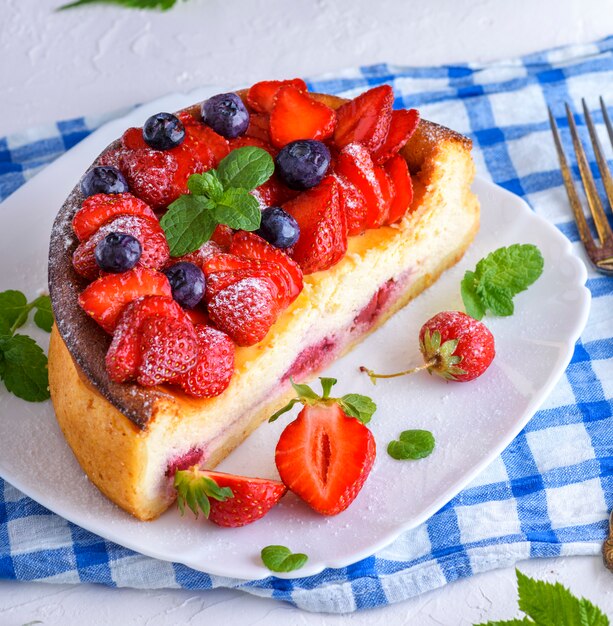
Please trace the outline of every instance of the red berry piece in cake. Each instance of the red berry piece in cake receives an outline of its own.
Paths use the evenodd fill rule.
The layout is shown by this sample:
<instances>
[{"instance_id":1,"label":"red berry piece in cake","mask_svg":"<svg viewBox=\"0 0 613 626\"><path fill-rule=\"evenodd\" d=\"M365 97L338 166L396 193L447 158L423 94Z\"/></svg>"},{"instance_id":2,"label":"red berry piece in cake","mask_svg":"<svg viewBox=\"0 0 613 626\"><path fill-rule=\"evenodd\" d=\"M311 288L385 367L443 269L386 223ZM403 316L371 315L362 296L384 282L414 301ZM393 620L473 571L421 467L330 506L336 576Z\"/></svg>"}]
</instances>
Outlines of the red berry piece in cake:
<instances>
[{"instance_id":1,"label":"red berry piece in cake","mask_svg":"<svg viewBox=\"0 0 613 626\"><path fill-rule=\"evenodd\" d=\"M248 346L256 344L264 338L277 318L280 310L278 302L278 289L272 280L264 277L260 278L251 277L236 281L214 295L208 303L208 313L215 326L230 336L238 346Z\"/></svg>"},{"instance_id":2,"label":"red berry piece in cake","mask_svg":"<svg viewBox=\"0 0 613 626\"><path fill-rule=\"evenodd\" d=\"M349 416L342 408L342 399L335 401L324 395L320 402L311 397L297 417L283 430L276 447L275 460L279 474L284 484L316 511L324 515L335 515L346 509L354 500L363 486L372 468L376 454L376 444L371 432L358 418Z\"/></svg>"},{"instance_id":3,"label":"red berry piece in cake","mask_svg":"<svg viewBox=\"0 0 613 626\"><path fill-rule=\"evenodd\" d=\"M248 90L246 98L249 106L256 111L262 113L271 113L274 103L275 97L280 88L286 86L291 86L301 92L307 92L307 84L301 79L297 78L295 79L276 81L262 81L255 84Z\"/></svg>"},{"instance_id":4,"label":"red berry piece in cake","mask_svg":"<svg viewBox=\"0 0 613 626\"><path fill-rule=\"evenodd\" d=\"M364 228L376 228L382 225L387 216L388 208L386 201L382 194L379 177L377 175L374 164L367 149L359 143L354 143L346 146L339 154L335 171L346 178L357 187L366 201L367 211L364 224Z\"/></svg>"},{"instance_id":5,"label":"red berry piece in cake","mask_svg":"<svg viewBox=\"0 0 613 626\"><path fill-rule=\"evenodd\" d=\"M482 375L490 366L495 356L495 344L493 335L483 323L462 312L456 311L442 311L423 324L419 334L419 343L425 364L404 371L392 374L378 374L364 367L360 369L368 374L373 382L380 378L391 378L411 374L425 369L450 381L465 382L470 381Z\"/></svg>"},{"instance_id":6,"label":"red berry piece in cake","mask_svg":"<svg viewBox=\"0 0 613 626\"><path fill-rule=\"evenodd\" d=\"M366 229L366 224L368 207L365 198L359 189L344 176L338 173L333 175L337 183L341 206L346 216L348 236L357 235L363 233Z\"/></svg>"},{"instance_id":7,"label":"red berry piece in cake","mask_svg":"<svg viewBox=\"0 0 613 626\"><path fill-rule=\"evenodd\" d=\"M309 274L327 269L336 264L344 255L347 249L347 230L346 217L341 205L336 181L332 176L328 176L316 187L304 192L293 200L283 205L283 209L296 220L300 228L300 236L292 252L291 256L300 266L304 274Z\"/></svg>"},{"instance_id":8,"label":"red berry piece in cake","mask_svg":"<svg viewBox=\"0 0 613 626\"><path fill-rule=\"evenodd\" d=\"M280 151L275 161L277 173L281 181L289 188L295 190L306 190L319 184L330 168L331 156L329 149L323 142L314 140L298 140L285 145Z\"/></svg>"},{"instance_id":9,"label":"red berry piece in cake","mask_svg":"<svg viewBox=\"0 0 613 626\"><path fill-rule=\"evenodd\" d=\"M86 197L101 193L106 194L121 194L129 191L128 184L124 176L116 167L108 166L97 166L90 169L82 179L80 185L81 191Z\"/></svg>"},{"instance_id":10,"label":"red berry piece in cake","mask_svg":"<svg viewBox=\"0 0 613 626\"><path fill-rule=\"evenodd\" d=\"M384 164L384 168L393 183L394 193L390 206L386 224L391 224L400 220L407 212L412 204L413 196L413 189L412 182L406 161L401 155L395 155Z\"/></svg>"},{"instance_id":11,"label":"red berry piece in cake","mask_svg":"<svg viewBox=\"0 0 613 626\"><path fill-rule=\"evenodd\" d=\"M287 491L285 485L278 481L196 469L196 468L176 472L174 484L176 489L179 509L183 514L186 504L197 516L201 511L212 522L223 527L240 527L256 521L266 515L272 507L276 505Z\"/></svg>"},{"instance_id":12,"label":"red berry piece in cake","mask_svg":"<svg viewBox=\"0 0 613 626\"><path fill-rule=\"evenodd\" d=\"M173 379L184 374L196 365L198 354L198 342L194 328L189 319L177 319L170 317L159 317L153 316L146 319L141 326L139 340L141 355L141 360L137 370L137 382L144 386L154 386Z\"/></svg>"},{"instance_id":13,"label":"red berry piece in cake","mask_svg":"<svg viewBox=\"0 0 613 626\"><path fill-rule=\"evenodd\" d=\"M139 266L155 269L159 269L165 266L169 258L169 249L165 234L156 219L145 218L133 215L119 215L99 228L90 238L79 244L73 255L73 266L78 273L86 278L93 280L99 276L101 270L108 271L97 263L95 253L97 247L110 233L130 235L139 241L142 251L139 261Z\"/></svg>"},{"instance_id":14,"label":"red berry piece in cake","mask_svg":"<svg viewBox=\"0 0 613 626\"><path fill-rule=\"evenodd\" d=\"M171 383L179 385L188 395L201 398L206 397L214 397L220 395L229 385L234 372L235 345L225 333L208 325L196 324L195 329L198 341L198 358L195 365L189 371L174 379Z\"/></svg>"},{"instance_id":15,"label":"red berry piece in cake","mask_svg":"<svg viewBox=\"0 0 613 626\"><path fill-rule=\"evenodd\" d=\"M126 305L121 314L113 333L113 339L107 353L105 362L109 378L115 382L124 382L129 380L136 379L142 356L140 340L141 328L146 320L151 319L173 318L183 323L191 323L179 305L169 296L148 296L138 297Z\"/></svg>"},{"instance_id":16,"label":"red berry piece in cake","mask_svg":"<svg viewBox=\"0 0 613 626\"><path fill-rule=\"evenodd\" d=\"M384 163L389 159L398 153L414 133L419 123L419 113L416 109L404 110L393 110L392 113L390 127L386 138L382 145L373 153L372 157L374 162L378 164Z\"/></svg>"},{"instance_id":17,"label":"red berry piece in cake","mask_svg":"<svg viewBox=\"0 0 613 626\"><path fill-rule=\"evenodd\" d=\"M226 93L213 96L202 103L201 110L202 118L203 122L213 129L217 133L223 137L230 139L243 135L249 126L250 115L240 97L235 93Z\"/></svg>"},{"instance_id":18,"label":"red berry piece in cake","mask_svg":"<svg viewBox=\"0 0 613 626\"><path fill-rule=\"evenodd\" d=\"M165 275L160 272L141 267L137 267L129 271L119 274L110 274L102 277L91 283L79 296L79 304L83 310L108 332L112 333L125 306L134 300L143 296L154 295L172 297L171 287Z\"/></svg>"},{"instance_id":19,"label":"red berry piece in cake","mask_svg":"<svg viewBox=\"0 0 613 626\"><path fill-rule=\"evenodd\" d=\"M359 143L372 153L376 152L384 142L388 134L392 117L393 95L392 87L386 85L381 85L365 92L349 102L342 105L337 111L337 125L334 134L334 142L340 149L352 143Z\"/></svg>"},{"instance_id":20,"label":"red berry piece in cake","mask_svg":"<svg viewBox=\"0 0 613 626\"><path fill-rule=\"evenodd\" d=\"M143 126L142 133L145 143L150 147L157 150L169 150L182 144L185 138L185 129L181 120L173 114L164 112L160 112L148 118Z\"/></svg>"},{"instance_id":21,"label":"red berry piece in cake","mask_svg":"<svg viewBox=\"0 0 613 626\"><path fill-rule=\"evenodd\" d=\"M72 227L79 241L84 241L94 234L98 229L113 218L120 215L132 215L146 218L157 221L156 215L146 203L129 193L119 194L96 194L85 199L81 208L76 213L72 222Z\"/></svg>"},{"instance_id":22,"label":"red berry piece in cake","mask_svg":"<svg viewBox=\"0 0 613 626\"><path fill-rule=\"evenodd\" d=\"M293 141L301 139L312 139L323 141L332 136L336 123L336 112L326 105L313 99L307 94L291 86L286 86L279 89L275 97L274 104L270 117L270 134L273 144L280 148Z\"/></svg>"}]
</instances>

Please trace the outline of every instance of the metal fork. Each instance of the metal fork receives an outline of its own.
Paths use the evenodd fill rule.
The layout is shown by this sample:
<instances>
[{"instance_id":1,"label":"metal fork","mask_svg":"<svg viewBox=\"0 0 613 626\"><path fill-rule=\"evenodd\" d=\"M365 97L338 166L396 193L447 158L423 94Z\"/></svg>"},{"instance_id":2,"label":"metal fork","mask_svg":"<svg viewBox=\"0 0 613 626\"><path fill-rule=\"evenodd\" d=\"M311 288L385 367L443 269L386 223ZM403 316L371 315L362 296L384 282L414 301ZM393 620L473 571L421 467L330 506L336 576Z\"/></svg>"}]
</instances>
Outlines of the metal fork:
<instances>
[{"instance_id":1,"label":"metal fork","mask_svg":"<svg viewBox=\"0 0 613 626\"><path fill-rule=\"evenodd\" d=\"M549 118L559 159L564 182L580 236L589 257L597 270L604 274L613 275L613 234L605 213L581 142L579 138L573 115L567 103L566 113L583 185L598 237L599 246L595 241L590 231L571 173L554 116L549 107ZM592 145L610 207L613 209L613 180L590 114L584 99L582 99L584 115L591 139ZM600 103L610 140L613 146L613 127L604 102L601 96Z\"/></svg>"}]
</instances>

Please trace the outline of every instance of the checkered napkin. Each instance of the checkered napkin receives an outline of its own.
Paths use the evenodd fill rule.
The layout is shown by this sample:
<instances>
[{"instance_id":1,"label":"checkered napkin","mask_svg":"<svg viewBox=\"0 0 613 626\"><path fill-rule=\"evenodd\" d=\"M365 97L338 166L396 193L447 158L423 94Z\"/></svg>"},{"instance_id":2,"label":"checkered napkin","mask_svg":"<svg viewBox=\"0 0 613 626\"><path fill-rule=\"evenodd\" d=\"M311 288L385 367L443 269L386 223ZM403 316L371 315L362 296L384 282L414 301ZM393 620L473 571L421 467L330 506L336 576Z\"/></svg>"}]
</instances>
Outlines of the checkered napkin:
<instances>
[{"instance_id":1,"label":"checkered napkin","mask_svg":"<svg viewBox=\"0 0 613 626\"><path fill-rule=\"evenodd\" d=\"M591 317L564 376L534 418L492 465L432 518L375 555L346 568L329 569L316 576L286 580L272 578L248 582L207 575L182 566L146 558L91 534L56 516L0 480L0 578L58 582L96 582L111 586L203 589L231 587L262 596L278 598L310 611L346 612L393 603L479 572L511 565L520 559L597 553L604 538L607 512L613 505L613 280L591 272L587 284L593 296ZM388 82L394 86L397 107L418 107L425 118L438 121L473 138L478 172L527 200L537 213L554 223L572 241L578 254L584 256L564 191L547 122L547 104L561 117L564 102L571 102L577 111L582 97L595 109L600 94L613 106L613 36L592 45L570 47L485 66L468 64L436 67L369 66L312 81L309 86L317 91L353 95L370 86ZM92 131L102 120L80 118L0 139L0 199L7 196L35 172ZM603 131L601 113L594 111L595 121ZM568 128L562 121L562 133L568 146Z\"/></svg>"}]
</instances>

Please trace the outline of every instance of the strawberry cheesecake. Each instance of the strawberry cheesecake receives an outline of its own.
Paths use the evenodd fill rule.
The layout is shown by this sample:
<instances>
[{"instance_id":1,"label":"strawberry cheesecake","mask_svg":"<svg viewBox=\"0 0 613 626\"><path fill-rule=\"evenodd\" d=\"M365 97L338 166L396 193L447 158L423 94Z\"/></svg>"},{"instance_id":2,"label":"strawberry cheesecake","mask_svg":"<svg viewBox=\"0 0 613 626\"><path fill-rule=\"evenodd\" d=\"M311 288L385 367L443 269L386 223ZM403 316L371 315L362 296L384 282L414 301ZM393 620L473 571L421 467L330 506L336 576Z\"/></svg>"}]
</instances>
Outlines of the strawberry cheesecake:
<instances>
[{"instance_id":1,"label":"strawberry cheesecake","mask_svg":"<svg viewBox=\"0 0 613 626\"><path fill-rule=\"evenodd\" d=\"M211 469L295 394L290 381L307 381L354 346L425 289L461 258L479 228L479 204L470 189L474 174L470 139L419 117L416 110L393 110L392 88L382 84L351 100L309 92L303 80L259 82L246 91L219 95L175 114L161 113L148 119L142 128L130 128L98 157L65 202L54 223L50 247L49 284L55 318L49 353L50 390L58 422L79 463L95 485L115 503L141 520L153 520L169 507L176 495L172 480L177 471L195 467Z\"/></svg>"}]
</instances>

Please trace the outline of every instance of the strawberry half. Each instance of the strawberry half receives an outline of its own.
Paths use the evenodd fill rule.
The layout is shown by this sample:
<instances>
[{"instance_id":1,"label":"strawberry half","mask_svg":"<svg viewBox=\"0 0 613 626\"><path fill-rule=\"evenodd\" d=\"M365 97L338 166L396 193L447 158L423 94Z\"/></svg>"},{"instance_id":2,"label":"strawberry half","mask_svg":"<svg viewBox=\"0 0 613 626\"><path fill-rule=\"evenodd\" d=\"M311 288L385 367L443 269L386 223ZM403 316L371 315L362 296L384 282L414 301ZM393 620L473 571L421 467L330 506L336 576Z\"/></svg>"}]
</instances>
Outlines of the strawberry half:
<instances>
[{"instance_id":1,"label":"strawberry half","mask_svg":"<svg viewBox=\"0 0 613 626\"><path fill-rule=\"evenodd\" d=\"M278 153L278 150L264 140L254 137L244 135L239 137L233 138L228 140L230 151L243 147L251 146L260 148L267 151L274 159Z\"/></svg>"},{"instance_id":2,"label":"strawberry half","mask_svg":"<svg viewBox=\"0 0 613 626\"><path fill-rule=\"evenodd\" d=\"M340 107L336 112L338 120L334 134L334 142L340 149L352 143L359 143L372 153L376 152L384 143L389 131L392 117L393 91L389 85L381 85L365 92Z\"/></svg>"},{"instance_id":3,"label":"strawberry half","mask_svg":"<svg viewBox=\"0 0 613 626\"><path fill-rule=\"evenodd\" d=\"M198 121L187 112L181 112L178 116L183 123L185 128L185 138L182 146L189 151L196 160L197 164L195 171L201 172L212 168L216 168L220 161L229 154L230 148L228 140L221 136L208 126Z\"/></svg>"},{"instance_id":4,"label":"strawberry half","mask_svg":"<svg viewBox=\"0 0 613 626\"><path fill-rule=\"evenodd\" d=\"M358 418L349 416L345 411L345 398L328 398L326 391L321 399L310 389L314 397L298 397L305 405L298 417L284 429L276 446L275 461L283 483L312 508L323 515L335 515L346 509L359 493L372 468L376 454L376 444L371 432ZM294 386L300 395L302 385ZM370 402L372 407L368 419L374 410L374 403ZM271 420L279 416L279 411Z\"/></svg>"},{"instance_id":5,"label":"strawberry half","mask_svg":"<svg viewBox=\"0 0 613 626\"><path fill-rule=\"evenodd\" d=\"M176 378L171 382L178 385L188 394L195 397L213 397L221 394L228 386L234 372L234 365L235 347L231 339L224 333L207 325L197 324L195 328L198 341L198 358L194 366L190 370Z\"/></svg>"},{"instance_id":6,"label":"strawberry half","mask_svg":"<svg viewBox=\"0 0 613 626\"><path fill-rule=\"evenodd\" d=\"M169 281L163 273L142 267L137 267L129 271L118 274L110 274L102 277L91 283L79 296L79 303L82 309L108 332L112 333L125 305L142 296L155 295L173 297Z\"/></svg>"},{"instance_id":7,"label":"strawberry half","mask_svg":"<svg viewBox=\"0 0 613 626\"><path fill-rule=\"evenodd\" d=\"M201 510L211 522L223 527L240 527L256 521L266 515L271 508L276 505L287 491L285 485L279 481L235 475L226 473L202 470L193 468L186 470L176 471L174 485L177 490L177 501L182 514L186 503L197 517Z\"/></svg>"},{"instance_id":8,"label":"strawberry half","mask_svg":"<svg viewBox=\"0 0 613 626\"><path fill-rule=\"evenodd\" d=\"M157 221L156 215L146 203L129 193L120 194L95 194L85 199L82 205L73 218L72 227L79 241L84 241L92 235L102 226L114 217L121 215L132 215L146 218Z\"/></svg>"},{"instance_id":9,"label":"strawberry half","mask_svg":"<svg viewBox=\"0 0 613 626\"><path fill-rule=\"evenodd\" d=\"M211 320L217 328L229 335L238 346L248 346L256 344L264 338L277 318L280 310L277 294L277 287L271 279L264 277L249 277L234 282L214 295L208 302L208 310Z\"/></svg>"},{"instance_id":10,"label":"strawberry half","mask_svg":"<svg viewBox=\"0 0 613 626\"><path fill-rule=\"evenodd\" d=\"M404 146L415 131L419 123L419 113L416 109L404 110L393 110L392 113L390 127L386 138L382 145L372 154L373 161L378 164L384 163L399 152Z\"/></svg>"},{"instance_id":11,"label":"strawberry half","mask_svg":"<svg viewBox=\"0 0 613 626\"><path fill-rule=\"evenodd\" d=\"M385 163L384 168L393 183L394 193L390 206L386 224L391 224L401 219L409 209L413 199L413 191L412 182L406 161L401 155L395 155Z\"/></svg>"},{"instance_id":12,"label":"strawberry half","mask_svg":"<svg viewBox=\"0 0 613 626\"><path fill-rule=\"evenodd\" d=\"M367 149L359 143L352 143L343 148L338 157L336 168L336 172L349 180L360 191L366 202L367 208L363 228L377 228L383 224L387 216L389 205L388 198L384 197L381 187L381 173L377 174L376 168Z\"/></svg>"},{"instance_id":13,"label":"strawberry half","mask_svg":"<svg viewBox=\"0 0 613 626\"><path fill-rule=\"evenodd\" d=\"M134 215L119 215L99 228L89 239L80 243L73 254L73 266L78 273L86 278L93 280L100 275L101 270L96 262L94 254L97 244L112 232L128 234L139 240L142 248L142 254L138 263L138 267L147 267L153 269L160 269L167 263L170 257L168 245L165 234L156 218L141 217Z\"/></svg>"},{"instance_id":14,"label":"strawberry half","mask_svg":"<svg viewBox=\"0 0 613 626\"><path fill-rule=\"evenodd\" d=\"M249 89L246 97L248 105L256 111L263 113L270 113L273 107L275 97L280 88L286 86L290 86L302 92L307 92L307 86L305 82L299 78L279 81L262 81L255 84Z\"/></svg>"},{"instance_id":15,"label":"strawberry half","mask_svg":"<svg viewBox=\"0 0 613 626\"><path fill-rule=\"evenodd\" d=\"M122 312L113 334L113 339L107 353L105 362L109 378L115 382L123 382L136 378L142 357L140 341L141 328L146 320L152 318L160 319L165 318L171 318L185 321L185 311L169 296L141 296L128 304Z\"/></svg>"},{"instance_id":16,"label":"strawberry half","mask_svg":"<svg viewBox=\"0 0 613 626\"><path fill-rule=\"evenodd\" d=\"M284 86L279 89L275 97L274 104L270 117L270 134L273 144L280 148L293 141L300 139L313 139L323 141L332 136L336 123L336 114L334 110L292 86Z\"/></svg>"},{"instance_id":17,"label":"strawberry half","mask_svg":"<svg viewBox=\"0 0 613 626\"><path fill-rule=\"evenodd\" d=\"M361 191L343 175L339 174L334 174L338 187L341 206L346 215L347 225L347 231L349 236L361 234L366 228L366 222L368 207L365 199Z\"/></svg>"},{"instance_id":18,"label":"strawberry half","mask_svg":"<svg viewBox=\"0 0 613 626\"><path fill-rule=\"evenodd\" d=\"M283 205L284 210L294 217L300 228L300 236L293 249L291 256L300 266L304 275L330 268L342 258L347 249L347 226L345 213L341 206L337 183L333 176L328 176L317 186L302 193L293 200Z\"/></svg>"}]
</instances>

